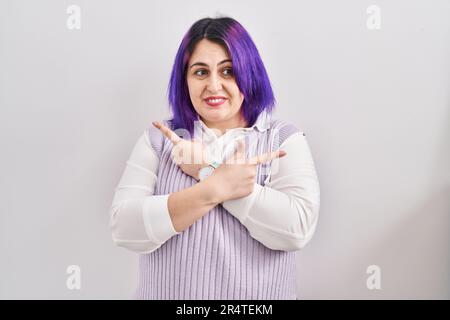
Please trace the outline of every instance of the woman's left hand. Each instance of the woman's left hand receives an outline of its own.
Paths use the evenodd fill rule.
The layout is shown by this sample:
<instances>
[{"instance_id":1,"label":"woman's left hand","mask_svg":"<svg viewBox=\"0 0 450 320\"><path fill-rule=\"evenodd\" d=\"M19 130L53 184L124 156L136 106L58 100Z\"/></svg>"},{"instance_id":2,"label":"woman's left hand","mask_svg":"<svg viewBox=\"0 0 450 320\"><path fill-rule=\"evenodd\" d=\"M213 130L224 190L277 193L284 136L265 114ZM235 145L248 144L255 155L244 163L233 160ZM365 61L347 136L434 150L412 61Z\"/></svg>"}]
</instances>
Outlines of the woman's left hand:
<instances>
[{"instance_id":1,"label":"woman's left hand","mask_svg":"<svg viewBox=\"0 0 450 320\"><path fill-rule=\"evenodd\" d=\"M187 140L180 137L168 127L161 123L156 121L152 124L163 133L174 145L171 154L172 158L176 164L178 164L182 171L188 175L199 181L198 173L201 168L207 165L210 159L205 146L200 142L195 139Z\"/></svg>"}]
</instances>

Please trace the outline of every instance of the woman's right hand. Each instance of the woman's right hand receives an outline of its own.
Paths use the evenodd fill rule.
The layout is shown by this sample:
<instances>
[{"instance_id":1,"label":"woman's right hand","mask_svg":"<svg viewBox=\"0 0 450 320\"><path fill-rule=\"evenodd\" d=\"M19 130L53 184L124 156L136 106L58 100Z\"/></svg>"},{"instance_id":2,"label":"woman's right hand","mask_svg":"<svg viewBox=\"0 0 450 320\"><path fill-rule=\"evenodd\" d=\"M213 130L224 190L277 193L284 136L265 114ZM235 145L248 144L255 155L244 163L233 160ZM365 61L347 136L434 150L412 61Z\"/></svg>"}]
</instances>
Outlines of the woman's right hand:
<instances>
[{"instance_id":1,"label":"woman's right hand","mask_svg":"<svg viewBox=\"0 0 450 320\"><path fill-rule=\"evenodd\" d=\"M213 191L217 197L219 203L229 200L247 196L252 193L256 177L256 166L258 165L286 155L286 152L282 150L278 150L253 157L249 159L245 159L244 141L239 139L236 151L222 163L219 167L215 169L211 176L205 179L204 181Z\"/></svg>"}]
</instances>

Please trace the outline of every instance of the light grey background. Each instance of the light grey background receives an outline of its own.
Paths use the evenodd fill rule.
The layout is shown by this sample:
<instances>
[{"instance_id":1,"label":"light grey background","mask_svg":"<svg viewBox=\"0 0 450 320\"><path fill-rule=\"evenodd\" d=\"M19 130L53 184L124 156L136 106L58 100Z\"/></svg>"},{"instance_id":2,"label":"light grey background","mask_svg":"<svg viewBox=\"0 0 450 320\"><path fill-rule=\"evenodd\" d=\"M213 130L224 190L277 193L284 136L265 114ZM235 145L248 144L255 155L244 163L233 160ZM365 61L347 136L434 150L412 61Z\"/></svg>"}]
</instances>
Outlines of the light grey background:
<instances>
[{"instance_id":1,"label":"light grey background","mask_svg":"<svg viewBox=\"0 0 450 320\"><path fill-rule=\"evenodd\" d=\"M304 130L313 153L321 186L320 222L313 240L298 256L298 290L300 297L309 299L450 298L449 271L449 113L450 1L330 1L108 1L104 0L40 1L0 0L0 166L0 297L4 299L30 298L91 299L127 299L136 286L138 255L113 245L108 225L108 213L114 191L134 143L151 121L168 117L166 90L173 61L182 37L193 22L203 17L227 14L241 22L257 44L272 82L278 103L275 117L292 120ZM81 30L68 30L66 8L73 3L81 7ZM366 286L368 265L378 265L381 269L381 290L369 290ZM67 290L68 265L80 265L82 290ZM366 25L370 4L381 7L381 30L369 30Z\"/></svg>"}]
</instances>

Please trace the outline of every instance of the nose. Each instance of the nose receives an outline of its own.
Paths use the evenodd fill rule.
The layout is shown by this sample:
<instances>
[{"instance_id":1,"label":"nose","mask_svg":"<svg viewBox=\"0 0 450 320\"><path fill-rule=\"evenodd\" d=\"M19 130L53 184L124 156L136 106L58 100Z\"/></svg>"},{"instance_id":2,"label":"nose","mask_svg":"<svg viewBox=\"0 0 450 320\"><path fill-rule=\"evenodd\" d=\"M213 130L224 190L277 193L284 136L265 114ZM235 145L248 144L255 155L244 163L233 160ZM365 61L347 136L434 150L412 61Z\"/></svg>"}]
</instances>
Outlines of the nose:
<instances>
[{"instance_id":1,"label":"nose","mask_svg":"<svg viewBox=\"0 0 450 320\"><path fill-rule=\"evenodd\" d=\"M222 89L222 82L220 78L216 73L212 73L207 83L207 89L211 92L213 93L218 92Z\"/></svg>"}]
</instances>

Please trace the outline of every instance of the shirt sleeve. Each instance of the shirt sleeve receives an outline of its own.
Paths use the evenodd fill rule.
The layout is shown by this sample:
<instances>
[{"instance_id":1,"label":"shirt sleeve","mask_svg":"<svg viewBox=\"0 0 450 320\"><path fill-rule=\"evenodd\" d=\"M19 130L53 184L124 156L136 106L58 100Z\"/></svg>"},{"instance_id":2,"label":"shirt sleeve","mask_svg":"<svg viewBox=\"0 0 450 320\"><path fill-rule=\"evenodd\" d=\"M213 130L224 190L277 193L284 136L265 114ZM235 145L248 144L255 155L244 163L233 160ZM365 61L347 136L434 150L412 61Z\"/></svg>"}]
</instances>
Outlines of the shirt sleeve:
<instances>
[{"instance_id":1,"label":"shirt sleeve","mask_svg":"<svg viewBox=\"0 0 450 320\"><path fill-rule=\"evenodd\" d=\"M287 154L281 158L274 159L271 166L276 168L270 175L270 180L263 186L255 183L253 191L250 195L237 199L229 200L222 203L223 207L239 220L248 230L251 236L269 248L276 250L293 251L302 249L310 240L315 230L318 219L320 204L320 191L318 178L309 146L303 133L297 132L286 139L279 148L285 150ZM275 161L279 161L275 167Z\"/></svg>"},{"instance_id":2,"label":"shirt sleeve","mask_svg":"<svg viewBox=\"0 0 450 320\"><path fill-rule=\"evenodd\" d=\"M124 171L119 183L115 189L115 193L110 210L110 226L112 233L112 238L115 244L141 254L148 253L156 250L165 242L173 236L180 233L174 229L168 210L167 203L169 195L153 195L157 178L157 171L159 163L159 158L150 143L145 132L138 140L128 160Z\"/></svg>"}]
</instances>

